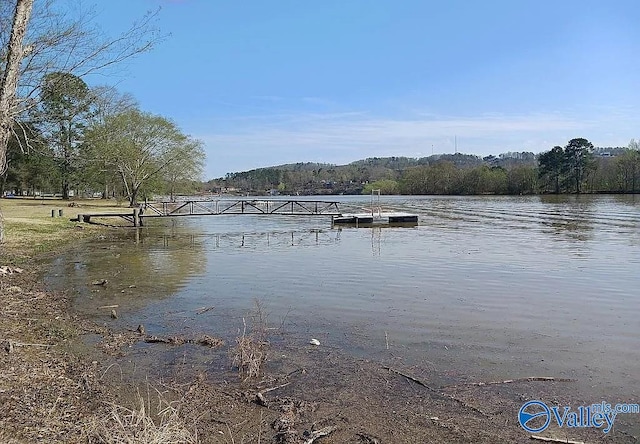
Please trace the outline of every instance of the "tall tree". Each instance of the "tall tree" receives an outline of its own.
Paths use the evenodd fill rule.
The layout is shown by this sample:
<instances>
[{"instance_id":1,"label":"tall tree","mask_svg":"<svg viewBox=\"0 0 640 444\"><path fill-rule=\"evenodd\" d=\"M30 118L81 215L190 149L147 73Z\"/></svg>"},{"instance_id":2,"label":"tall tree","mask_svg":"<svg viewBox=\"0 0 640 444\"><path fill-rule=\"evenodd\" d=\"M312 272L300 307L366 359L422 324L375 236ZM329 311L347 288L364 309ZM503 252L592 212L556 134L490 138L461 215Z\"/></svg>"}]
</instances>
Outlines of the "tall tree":
<instances>
[{"instance_id":1,"label":"tall tree","mask_svg":"<svg viewBox=\"0 0 640 444\"><path fill-rule=\"evenodd\" d=\"M541 154L540 155L538 160L539 164L539 177L545 179L547 183L553 184L555 194L559 194L561 190L561 185L563 176L565 157L563 148L559 146L556 146L549 151Z\"/></svg>"},{"instance_id":2,"label":"tall tree","mask_svg":"<svg viewBox=\"0 0 640 444\"><path fill-rule=\"evenodd\" d=\"M595 164L593 156L593 144L586 139L582 138L576 138L569 141L564 150L565 161L564 162L564 170L567 175L567 179L569 183L573 184L575 193L580 194L582 191L582 186L589 172L595 168Z\"/></svg>"},{"instance_id":3,"label":"tall tree","mask_svg":"<svg viewBox=\"0 0 640 444\"><path fill-rule=\"evenodd\" d=\"M41 102L35 114L42 133L54 150L55 156L60 169L61 185L63 199L69 199L71 183L78 166L80 155L79 151L84 139L84 131L88 124L91 113L92 97L89 93L89 88L83 80L72 74L60 72L55 72L45 76L41 92Z\"/></svg>"},{"instance_id":4,"label":"tall tree","mask_svg":"<svg viewBox=\"0 0 640 444\"><path fill-rule=\"evenodd\" d=\"M194 169L203 160L204 152L200 143L183 134L175 124L165 118L133 109L107 118L104 124L92 128L88 135L88 140L107 162L120 176L131 206L136 206L141 188L160 178L170 168L178 168L182 162Z\"/></svg>"},{"instance_id":5,"label":"tall tree","mask_svg":"<svg viewBox=\"0 0 640 444\"><path fill-rule=\"evenodd\" d=\"M103 152L94 148L93 144L85 143L82 147L79 162L82 167L82 175L81 179L86 186L93 190L101 190L103 200L116 193L116 189L120 188L120 178L117 173L109 164L109 159L105 158ZM91 89L89 93L91 100L90 127L98 127L104 125L107 119L129 110L137 109L137 103L131 95L119 93L115 88L108 86L98 86ZM110 134L101 135L106 139Z\"/></svg>"}]
</instances>

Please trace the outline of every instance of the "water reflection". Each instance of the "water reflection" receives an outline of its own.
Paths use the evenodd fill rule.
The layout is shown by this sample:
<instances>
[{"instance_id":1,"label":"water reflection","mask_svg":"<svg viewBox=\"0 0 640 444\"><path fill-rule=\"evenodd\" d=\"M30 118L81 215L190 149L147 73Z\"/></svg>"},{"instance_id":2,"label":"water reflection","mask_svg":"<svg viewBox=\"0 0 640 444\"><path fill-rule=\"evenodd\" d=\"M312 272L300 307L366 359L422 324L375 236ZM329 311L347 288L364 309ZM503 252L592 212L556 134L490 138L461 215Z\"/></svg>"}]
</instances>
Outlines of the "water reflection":
<instances>
[{"instance_id":1,"label":"water reflection","mask_svg":"<svg viewBox=\"0 0 640 444\"><path fill-rule=\"evenodd\" d=\"M74 308L85 315L102 317L104 313L96 312L96 307L108 305L118 305L119 309L125 311L143 307L151 300L163 299L174 294L184 287L191 277L205 272L207 259L202 238L193 233L181 233L175 228L168 227L167 231L137 229L120 233L116 238L99 239L83 245L60 256L53 262L48 280L49 284L56 288L70 291L74 299ZM105 280L108 282L103 285L95 285Z\"/></svg>"},{"instance_id":2,"label":"water reflection","mask_svg":"<svg viewBox=\"0 0 640 444\"><path fill-rule=\"evenodd\" d=\"M549 195L540 197L540 202L544 205L543 212L545 216L540 222L543 227L542 232L554 236L565 236L571 241L579 241L584 242L593 239L593 230L595 222L594 205L593 199L588 196Z\"/></svg>"}]
</instances>

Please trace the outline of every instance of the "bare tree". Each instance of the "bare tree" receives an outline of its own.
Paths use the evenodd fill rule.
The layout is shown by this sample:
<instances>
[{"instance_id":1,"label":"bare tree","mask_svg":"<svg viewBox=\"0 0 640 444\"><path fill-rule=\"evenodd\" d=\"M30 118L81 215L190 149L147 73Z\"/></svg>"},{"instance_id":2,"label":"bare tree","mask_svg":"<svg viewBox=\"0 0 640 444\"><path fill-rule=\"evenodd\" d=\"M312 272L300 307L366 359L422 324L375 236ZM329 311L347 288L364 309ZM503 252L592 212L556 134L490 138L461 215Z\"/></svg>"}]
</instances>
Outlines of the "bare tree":
<instances>
[{"instance_id":1,"label":"bare tree","mask_svg":"<svg viewBox=\"0 0 640 444\"><path fill-rule=\"evenodd\" d=\"M15 114L16 94L20 73L20 68L23 58L27 52L23 46L23 43L27 28L30 18L33 5L33 0L17 0L13 17L13 22L11 28L11 32L7 46L6 55L6 63L4 67L4 71L0 85L0 175L4 174L7 166L6 157L7 146L11 133Z\"/></svg>"},{"instance_id":2,"label":"bare tree","mask_svg":"<svg viewBox=\"0 0 640 444\"><path fill-rule=\"evenodd\" d=\"M23 46L23 42L33 5L33 0L18 0L16 4L10 37L8 42L6 54L6 63L4 67L4 72L0 86L0 176L6 172L7 164L6 156L7 148L13 124L13 117L12 110L15 100L17 87L20 71L20 65L25 53ZM0 245L4 240L4 226L2 214L0 211Z\"/></svg>"},{"instance_id":3,"label":"bare tree","mask_svg":"<svg viewBox=\"0 0 640 444\"><path fill-rule=\"evenodd\" d=\"M63 9L62 3L51 0L16 0L0 2L0 69L2 76L0 87L0 175L4 174L7 168L6 155L9 138L17 129L26 135L26 131L19 117L38 104L43 77L52 72L69 73L81 78L87 75L110 67L148 50L161 38L152 25L158 11L149 13L117 37L104 36L96 25L96 14L83 8L82 4L68 5L68 10ZM29 149L29 137L16 138L24 141L23 150ZM2 239L2 224L0 215L0 242Z\"/></svg>"}]
</instances>

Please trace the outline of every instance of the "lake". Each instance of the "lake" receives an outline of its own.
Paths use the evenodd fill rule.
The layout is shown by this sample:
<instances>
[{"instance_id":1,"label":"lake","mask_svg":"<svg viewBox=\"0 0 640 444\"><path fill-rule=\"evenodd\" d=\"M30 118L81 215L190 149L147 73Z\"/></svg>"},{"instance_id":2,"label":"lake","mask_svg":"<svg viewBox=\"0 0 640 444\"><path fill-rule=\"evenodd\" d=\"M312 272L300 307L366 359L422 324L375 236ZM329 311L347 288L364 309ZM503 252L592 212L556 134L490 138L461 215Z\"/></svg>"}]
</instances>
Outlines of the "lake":
<instances>
[{"instance_id":1,"label":"lake","mask_svg":"<svg viewBox=\"0 0 640 444\"><path fill-rule=\"evenodd\" d=\"M387 349L408 362L425 365L449 377L476 380L497 380L530 376L551 376L577 379L581 391L595 402L602 400L636 402L640 401L640 196L381 197L383 207L420 214L418 227L331 228L330 218L281 216L219 216L149 220L136 237L134 229L78 246L54 261L48 282L73 293L75 310L96 320L132 328L143 322L150 334L188 334L201 331L232 341L257 300L268 314L269 325L283 329L290 340L304 344L316 337L323 346L337 347L355 355L374 359ZM327 197L355 207L369 206L370 197ZM102 305L119 304L119 319L112 322ZM94 279L109 279L106 287L90 285Z\"/></svg>"}]
</instances>

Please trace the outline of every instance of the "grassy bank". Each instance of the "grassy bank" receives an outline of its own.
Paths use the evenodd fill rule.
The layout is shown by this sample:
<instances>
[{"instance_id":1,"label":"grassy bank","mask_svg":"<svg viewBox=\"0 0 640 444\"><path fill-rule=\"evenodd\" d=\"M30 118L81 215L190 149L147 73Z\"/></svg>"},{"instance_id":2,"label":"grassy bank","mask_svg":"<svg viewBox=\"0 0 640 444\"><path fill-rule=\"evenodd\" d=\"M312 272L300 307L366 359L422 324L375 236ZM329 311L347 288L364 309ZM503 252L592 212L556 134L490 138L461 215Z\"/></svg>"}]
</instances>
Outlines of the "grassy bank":
<instances>
[{"instance_id":1,"label":"grassy bank","mask_svg":"<svg viewBox=\"0 0 640 444\"><path fill-rule=\"evenodd\" d=\"M80 200L71 202L55 199L13 198L9 199L0 199L0 212L4 218L5 243L0 248L3 265L7 263L20 264L40 254L53 252L64 247L67 243L80 238L97 234L104 231L104 227L94 225L77 223L70 220L80 213L100 212L111 211L116 212L119 207L115 201L105 200ZM61 209L64 216L58 216ZM53 210L56 217L52 217Z\"/></svg>"},{"instance_id":2,"label":"grassy bank","mask_svg":"<svg viewBox=\"0 0 640 444\"><path fill-rule=\"evenodd\" d=\"M99 400L110 400L112 395L97 381L101 358L89 349L78 347L80 337L86 331L82 322L70 313L68 300L65 295L44 290L39 262L51 257L75 241L105 234L105 227L71 222L70 218L82 211L110 211L114 204L107 201L77 201L72 208L63 200L0 199L6 240L0 247L0 342L2 346L0 353L0 403L3 407L3 413L0 417L0 443L61 442L90 442L85 424L91 413L99 414L103 409ZM63 212L63 217L58 216L60 208ZM57 217L51 217L53 209Z\"/></svg>"}]
</instances>

